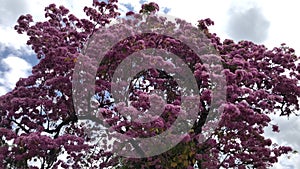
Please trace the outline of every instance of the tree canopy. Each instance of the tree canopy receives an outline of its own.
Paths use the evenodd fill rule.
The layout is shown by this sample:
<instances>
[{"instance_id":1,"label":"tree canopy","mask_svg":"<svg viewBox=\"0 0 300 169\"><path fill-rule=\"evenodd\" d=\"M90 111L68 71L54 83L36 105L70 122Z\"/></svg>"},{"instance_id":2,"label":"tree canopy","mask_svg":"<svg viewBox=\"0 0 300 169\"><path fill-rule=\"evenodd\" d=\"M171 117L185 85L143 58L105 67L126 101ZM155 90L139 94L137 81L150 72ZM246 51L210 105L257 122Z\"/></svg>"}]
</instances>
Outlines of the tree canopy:
<instances>
[{"instance_id":1,"label":"tree canopy","mask_svg":"<svg viewBox=\"0 0 300 169\"><path fill-rule=\"evenodd\" d=\"M20 79L13 90L0 97L0 168L146 168L194 168L195 163L200 168L266 168L277 162L280 156L292 151L291 147L277 145L263 135L265 127L272 126L274 132L279 132L279 126L270 123L269 115L274 113L283 116L289 116L296 113L299 109L300 88L298 83L300 66L295 63L299 58L293 49L283 44L270 50L264 46L248 41L235 42L229 39L223 41L207 28L215 23L209 19L199 20L197 27L178 18L172 22L156 14L160 7L154 2L142 5L140 13L128 12L126 18L119 16L117 0L109 0L105 2L94 0L91 7L85 7L84 11L90 19L79 19L62 6L51 4L45 8L45 22L34 22L31 15L21 15L15 28L18 33L25 33L30 37L26 44L31 46L40 62L32 68L32 73L29 77ZM160 134L167 140L158 139ZM116 20L118 24L110 24Z\"/></svg>"}]
</instances>

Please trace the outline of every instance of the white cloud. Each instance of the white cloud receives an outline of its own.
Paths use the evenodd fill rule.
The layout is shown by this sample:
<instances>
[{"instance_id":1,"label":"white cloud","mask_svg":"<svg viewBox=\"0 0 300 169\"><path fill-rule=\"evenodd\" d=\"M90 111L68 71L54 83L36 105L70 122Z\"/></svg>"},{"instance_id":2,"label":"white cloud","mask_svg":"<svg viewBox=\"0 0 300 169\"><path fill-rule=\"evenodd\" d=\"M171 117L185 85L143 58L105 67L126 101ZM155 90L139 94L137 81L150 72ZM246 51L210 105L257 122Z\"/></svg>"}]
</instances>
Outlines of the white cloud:
<instances>
[{"instance_id":1,"label":"white cloud","mask_svg":"<svg viewBox=\"0 0 300 169\"><path fill-rule=\"evenodd\" d=\"M300 44L299 46L300 41L299 36L300 38L300 23L298 18L298 14L300 2L296 0L287 0L285 1L260 1L258 2L262 7L265 15L267 19L271 21L268 40L265 43L269 46L278 46L282 43L284 42L295 49L297 54L299 55L300 53Z\"/></svg>"},{"instance_id":2,"label":"white cloud","mask_svg":"<svg viewBox=\"0 0 300 169\"><path fill-rule=\"evenodd\" d=\"M6 94L8 91L6 87L2 86L0 86L0 96Z\"/></svg>"},{"instance_id":3,"label":"white cloud","mask_svg":"<svg viewBox=\"0 0 300 169\"><path fill-rule=\"evenodd\" d=\"M249 7L250 6L256 5L263 10L261 10L263 14L270 23L268 34L268 39L263 43L270 48L277 47L284 42L291 47L295 49L297 54L300 54L299 38L300 36L300 26L297 12L300 4L298 0L276 1L247 0L243 1L235 0L230 0L234 4L238 4L242 5L240 8L241 10Z\"/></svg>"},{"instance_id":4,"label":"white cloud","mask_svg":"<svg viewBox=\"0 0 300 169\"><path fill-rule=\"evenodd\" d=\"M25 48L23 49L27 48L26 45L27 39L28 39L26 35L21 35L16 32L13 28L14 27L1 27L0 25L0 34L1 40L0 38L0 43L2 43L6 46L12 48L18 49ZM28 51L29 53L29 48Z\"/></svg>"},{"instance_id":5,"label":"white cloud","mask_svg":"<svg viewBox=\"0 0 300 169\"><path fill-rule=\"evenodd\" d=\"M211 31L216 33L223 39L228 37L225 33L225 26L228 19L228 17L226 13L230 5L231 4L226 1L212 0L208 1L204 0L195 0L192 2L188 1L170 0L158 0L154 2L156 2L162 7L167 7L171 9L169 13L167 14L184 19L190 22L195 25L196 25L198 20L202 19L211 18L215 23L215 25L211 27Z\"/></svg>"},{"instance_id":6,"label":"white cloud","mask_svg":"<svg viewBox=\"0 0 300 169\"><path fill-rule=\"evenodd\" d=\"M7 90L14 88L16 83L19 79L21 77L27 77L29 74L31 69L31 65L23 59L13 55L10 55L5 58L1 60L1 65L8 71L1 72L0 77L0 85L1 83L0 92L1 92L0 95L6 94Z\"/></svg>"},{"instance_id":7,"label":"white cloud","mask_svg":"<svg viewBox=\"0 0 300 169\"><path fill-rule=\"evenodd\" d=\"M299 145L300 136L299 132L300 126L300 120L297 116L291 115L291 117L290 118L284 117L280 117L277 115L270 115L272 122L270 123L279 125L280 132L278 133L273 133L271 127L270 127L265 130L266 131L265 136L272 139L273 140L280 145L290 146L299 153L285 155L279 158L279 163L276 164L273 168L273 169L282 168L288 168L288 166L297 169L297 166L300 166L300 160L299 162L300 156L300 143Z\"/></svg>"},{"instance_id":8,"label":"white cloud","mask_svg":"<svg viewBox=\"0 0 300 169\"><path fill-rule=\"evenodd\" d=\"M16 48L16 49L20 49L22 47L20 46L25 46L26 42L26 37L24 36L19 36L16 32L13 27L17 22L18 17L22 14L24 14L27 10L28 12L28 5L29 4L24 1L14 0L8 0L10 1L4 0L0 0L0 5L1 3L0 10L1 14L0 21L0 34L1 40L0 38L0 43L4 43L7 46L12 46Z\"/></svg>"},{"instance_id":9,"label":"white cloud","mask_svg":"<svg viewBox=\"0 0 300 169\"><path fill-rule=\"evenodd\" d=\"M237 40L250 40L255 42L258 43L262 42L266 40L268 36L268 28L269 30L270 23L265 17L262 12L262 9L258 6L254 4L252 5L248 5L245 8L245 4L241 1L236 2L238 3L232 3L231 7L228 10L228 14L230 18L226 26L227 33L234 39Z\"/></svg>"},{"instance_id":10,"label":"white cloud","mask_svg":"<svg viewBox=\"0 0 300 169\"><path fill-rule=\"evenodd\" d=\"M20 13L24 13L27 9L28 5L25 1L13 0L0 0L0 5L1 3L0 9L1 15L2 15L0 19L0 24L3 25L9 25L14 24L17 20L20 14Z\"/></svg>"}]
</instances>

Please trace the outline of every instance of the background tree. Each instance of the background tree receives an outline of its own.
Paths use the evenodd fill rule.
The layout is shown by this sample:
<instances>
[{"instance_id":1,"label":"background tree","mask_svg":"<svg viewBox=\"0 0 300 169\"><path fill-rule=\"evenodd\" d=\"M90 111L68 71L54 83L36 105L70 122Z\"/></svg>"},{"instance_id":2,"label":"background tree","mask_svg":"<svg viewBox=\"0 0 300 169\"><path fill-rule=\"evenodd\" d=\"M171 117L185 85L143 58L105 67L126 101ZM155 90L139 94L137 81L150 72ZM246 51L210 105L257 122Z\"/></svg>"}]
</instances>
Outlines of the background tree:
<instances>
[{"instance_id":1,"label":"background tree","mask_svg":"<svg viewBox=\"0 0 300 169\"><path fill-rule=\"evenodd\" d=\"M219 125L208 139L203 142L199 142L199 137L202 132L204 123L210 110L210 105L212 98L211 79L205 66L193 52L188 47L178 40L156 34L135 35L114 45L99 65L96 78L96 87L95 92L82 90L84 97L89 99L75 104L72 97L72 83L75 65L80 56L86 57L87 66L95 64L85 54L84 47L95 33L104 29L112 29L112 27L104 28L110 21L118 16L116 0L109 0L108 3L94 0L92 8L85 7L84 11L90 19L78 19L62 6L57 7L54 3L45 8L46 22L34 22L30 15L21 16L15 29L20 33L27 33L29 39L27 43L35 52L40 62L32 68L32 74L27 78L20 79L12 91L0 97L0 147L0 167L6 168L78 168L192 168L196 162L200 168L248 168L265 168L277 162L279 156L292 151L290 147L278 146L269 139L263 136L265 126L273 125L273 132L279 132L278 126L270 124L269 113L277 113L282 116L289 116L299 109L298 101L300 92L298 84L300 67L294 63L298 60L293 49L284 45L280 47L269 50L262 45L258 45L248 41L243 41L236 43L228 39L221 42L216 35L209 32L208 26L214 24L210 19L200 20L197 29L210 39L212 45L220 54L227 84L227 91L226 100ZM148 48L154 48L163 49L179 56L187 64L194 74L199 88L200 102L200 110L197 119L189 133L180 143L170 150L162 154L152 157L139 159L125 158L120 157L108 150L108 141L103 139L106 133L93 133L102 129L103 121L95 121L99 112L105 118L105 122L120 133L138 137L149 137L163 132L172 125L180 107L180 89L171 75L161 70L151 69L143 71L136 75L129 88L131 106L141 111L146 111L150 108L149 99L154 88L167 93L167 106L160 118L144 126L133 122L119 112L123 104L115 104L110 90L113 73L123 59L135 52ZM140 14L145 15L150 15L155 18L154 13L160 9L156 3L143 4ZM76 111L75 105L80 103L89 105L84 110ZM191 24L177 19L177 25L181 28L187 27ZM165 24L172 30L176 27L161 20ZM32 161L39 162L40 166L33 167ZM141 15L128 12L135 18ZM108 35L117 39L118 35ZM178 31L184 35L183 29ZM136 84L143 81L148 83Z\"/></svg>"}]
</instances>

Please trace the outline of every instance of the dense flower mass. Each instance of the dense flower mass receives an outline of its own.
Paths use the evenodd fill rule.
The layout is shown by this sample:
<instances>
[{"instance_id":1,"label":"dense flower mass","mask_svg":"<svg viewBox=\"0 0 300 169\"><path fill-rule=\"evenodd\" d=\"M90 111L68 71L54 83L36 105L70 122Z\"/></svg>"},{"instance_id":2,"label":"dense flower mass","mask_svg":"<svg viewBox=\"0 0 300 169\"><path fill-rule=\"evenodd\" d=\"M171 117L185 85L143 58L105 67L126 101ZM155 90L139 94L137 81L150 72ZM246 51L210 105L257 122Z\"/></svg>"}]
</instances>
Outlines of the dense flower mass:
<instances>
[{"instance_id":1,"label":"dense flower mass","mask_svg":"<svg viewBox=\"0 0 300 169\"><path fill-rule=\"evenodd\" d=\"M16 27L17 33L26 33L29 37L27 45L31 46L40 62L32 68L32 75L20 79L13 90L0 97L0 168L144 168L185 168L192 169L196 163L199 168L267 168L278 161L278 157L291 151L290 147L280 146L263 136L264 128L272 124L273 132L280 132L279 127L270 123L269 114L275 113L281 116L290 116L299 110L300 88L298 82L300 78L300 65L295 65L299 58L295 55L295 51L284 44L271 50L262 45L258 45L248 41L235 42L227 39L222 42L217 35L209 32L208 27L215 23L209 19L199 20L198 28L178 18L174 24L154 14L160 9L156 3L143 4L139 14L128 12L130 24L142 26L148 21L164 25L166 31L175 32L187 39L200 40L204 57L212 60L212 51L217 51L221 60L221 65L215 65L216 70L220 70L226 80L226 100L221 103L222 110L211 105L217 96L212 96L217 87L212 81L216 75L209 72L208 67L187 45L177 39L156 33L143 33L122 39L107 52L100 63L95 62L91 56L86 55L86 46L93 45L91 39L98 36L113 40L131 32L124 27L119 34L100 34L104 30L114 30L118 28L108 24L119 17L117 0L109 0L105 3L94 0L93 7L85 7L84 11L90 19L80 19L70 13L65 7L52 4L45 8L46 22L34 22L31 14L20 16ZM126 101L117 102L116 95L111 89L114 84L113 77L122 61L132 54L150 48L160 49L177 55L188 67L195 77L199 93L199 110L189 131L176 146L161 154L143 158L126 158L114 153L123 139L111 139L107 132L113 132L132 137L147 138L166 132L180 117L189 116L188 112L180 111L184 102L181 96L183 92L175 78L166 71L158 69L146 69L137 73L129 84L120 81L119 86L127 88L129 97ZM169 61L164 60L160 55L145 55L141 55L141 61L147 65L160 65L176 72L182 70ZM221 120L209 137L202 137L205 130L204 125L211 112L220 113ZM73 80L78 77L85 77L79 82L88 85L80 91L72 91ZM153 151L142 147L148 147L137 142L130 142L128 149L133 147L141 153ZM86 71L74 72L75 65L83 62L83 68L96 70L96 77ZM196 28L202 37L192 37L191 30ZM74 93L83 96L81 100L72 100ZM183 128L191 121L180 121L179 125ZM144 123L141 114L151 122ZM143 23L136 23L133 18L141 19ZM103 126L108 126L110 131L103 131ZM162 97L153 91L162 91ZM94 84L89 84L89 79L94 79ZM163 110L159 116L154 112ZM79 104L84 109L76 109ZM209 40L202 42L204 36ZM161 103L164 96L165 106ZM86 90L92 87L94 91ZM153 24L153 29L158 25ZM133 119L139 119L139 123Z\"/></svg>"}]
</instances>

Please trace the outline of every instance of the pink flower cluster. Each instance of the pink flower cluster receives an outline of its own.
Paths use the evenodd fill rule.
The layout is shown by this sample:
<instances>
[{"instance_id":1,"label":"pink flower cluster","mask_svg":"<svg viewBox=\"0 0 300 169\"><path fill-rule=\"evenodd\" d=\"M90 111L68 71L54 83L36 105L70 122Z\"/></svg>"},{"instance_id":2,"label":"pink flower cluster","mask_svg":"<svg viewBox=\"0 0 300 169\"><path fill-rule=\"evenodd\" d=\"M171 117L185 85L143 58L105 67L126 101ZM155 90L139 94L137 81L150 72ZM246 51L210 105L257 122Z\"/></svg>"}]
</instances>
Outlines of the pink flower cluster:
<instances>
[{"instance_id":1,"label":"pink flower cluster","mask_svg":"<svg viewBox=\"0 0 300 169\"><path fill-rule=\"evenodd\" d=\"M32 47L40 62L32 68L32 76L20 79L13 90L0 97L0 168L38 168L30 165L28 161L36 159L42 162L40 168L107 168L111 167L128 168L192 168L196 162L201 168L266 168L278 161L278 157L291 151L291 147L279 146L263 136L265 126L272 125L274 132L279 132L279 127L270 123L269 113L276 113L282 116L290 116L299 110L300 88L298 82L300 78L300 65L295 63L299 58L293 49L285 45L272 49L246 41L235 42L227 39L222 42L218 36L209 32L208 26L215 24L210 19L200 20L197 28L179 19L175 20L179 28L154 14L160 9L156 3L143 4L140 14L149 15L149 20L162 23L166 27L187 39L191 38L190 29L199 29L207 39L202 42L203 38L199 37L201 51L207 60L213 59L210 54L212 48L218 52L222 62L220 65L215 65L215 69L223 73L224 77L209 72L208 66L187 45L174 38L154 33L146 33L132 36L120 41L109 50L100 64L85 54L84 47L95 34L119 15L117 0L110 0L106 3L93 0L93 7L85 7L84 11L90 19L79 19L73 15L64 7L52 4L45 8L46 21L34 23L31 15L21 16L15 29L20 33L26 33L29 37L27 44ZM103 131L103 126L109 126L111 131L131 137L148 138L158 135L166 131L178 120L183 129L189 122L177 116L187 117L189 112L182 111L182 90L172 75L163 70L150 69L139 72L131 82L128 88L129 98L121 104L116 104L111 90L113 75L122 61L132 53L149 48L162 49L177 56L186 63L195 77L199 91L200 100L199 111L192 128L175 147L157 156L138 159L130 159L117 156L113 153L114 146L108 146L109 142L115 145L121 140L114 140ZM226 101L222 102L222 110L211 105L218 97L213 95L214 89L213 79L226 78ZM203 141L199 141L205 132L205 122L210 112L221 112L221 119L211 136ZM159 96L151 96L154 90L161 90L166 103L161 113L147 114L151 106L150 99L158 99ZM87 69L97 69L96 78L87 72L73 72L80 56L85 58L83 67ZM161 59L151 59L145 54L143 59L154 62L160 60L160 64L170 68L174 67L174 72L181 70L169 61ZM72 81L74 77L82 77L81 83L86 83L86 87L78 91L72 91ZM118 39L121 34L128 34L129 30L125 28L118 34L104 34L109 39ZM127 115L137 118L141 115L153 120L147 123L138 123ZM83 98L75 101L72 98L74 92ZM57 158L66 153L67 161ZM123 146L129 150L136 144ZM89 84L89 79L95 79L95 84ZM162 106L153 100L152 105ZM137 19L142 17L138 14L133 14ZM94 49L95 55L100 50ZM175 129L169 133L176 133ZM79 111L76 106L82 107Z\"/></svg>"}]
</instances>

